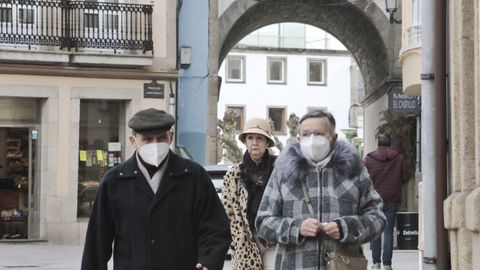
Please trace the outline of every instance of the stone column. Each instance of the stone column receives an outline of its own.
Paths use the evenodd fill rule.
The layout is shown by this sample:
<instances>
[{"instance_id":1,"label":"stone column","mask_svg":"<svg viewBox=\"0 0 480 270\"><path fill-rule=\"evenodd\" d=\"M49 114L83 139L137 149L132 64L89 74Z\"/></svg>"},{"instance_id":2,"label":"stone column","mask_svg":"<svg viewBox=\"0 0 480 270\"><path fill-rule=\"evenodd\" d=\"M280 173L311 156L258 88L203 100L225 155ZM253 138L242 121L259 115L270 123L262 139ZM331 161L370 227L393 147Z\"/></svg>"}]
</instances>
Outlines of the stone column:
<instances>
[{"instance_id":1,"label":"stone column","mask_svg":"<svg viewBox=\"0 0 480 270\"><path fill-rule=\"evenodd\" d=\"M450 65L450 84L451 94L450 105L451 117L450 121L451 125L450 155L451 159L450 181L451 195L444 201L445 226L449 232L451 251L451 269L480 269L480 190L479 186L480 174L480 150L477 143L480 138L480 128L477 123L480 116L478 68L479 59L478 46L478 23L479 5L478 1L462 0L458 1L449 1Z\"/></svg>"}]
</instances>

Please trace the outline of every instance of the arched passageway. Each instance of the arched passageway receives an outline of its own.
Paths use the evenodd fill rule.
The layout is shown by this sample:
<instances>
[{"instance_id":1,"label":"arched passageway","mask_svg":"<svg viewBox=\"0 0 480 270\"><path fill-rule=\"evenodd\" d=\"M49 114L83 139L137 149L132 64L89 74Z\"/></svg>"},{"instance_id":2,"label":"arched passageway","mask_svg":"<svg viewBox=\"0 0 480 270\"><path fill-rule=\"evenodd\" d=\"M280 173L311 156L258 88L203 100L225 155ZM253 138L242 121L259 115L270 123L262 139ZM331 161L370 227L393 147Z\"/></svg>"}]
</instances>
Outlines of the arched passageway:
<instances>
[{"instance_id":1,"label":"arched passageway","mask_svg":"<svg viewBox=\"0 0 480 270\"><path fill-rule=\"evenodd\" d=\"M196 90L190 94L185 92L179 102L182 107L178 116L186 121L178 127L179 141L188 148L197 148L197 157L202 155L201 151L205 151L205 159L200 161L207 164L215 163L216 158L217 124L217 104L219 89L218 70L221 63L231 48L245 36L254 30L270 24L284 22L296 22L308 24L325 30L333 35L345 45L357 62L363 76L366 91L364 102L374 102L395 84L400 83L401 77L400 63L398 61L398 54L401 42L400 37L400 26L391 25L386 15L378 5L372 0L359 1L355 0L346 1L318 0L213 0L209 2L208 45L203 44L208 56L208 76L200 72L208 82L203 91L196 86L200 83L192 83ZM203 124L199 124L200 117L188 119L194 111L197 116L200 111L191 109L199 104L198 92L207 102L203 109L207 116ZM179 81L180 88L184 85L188 90L187 79ZM206 142L199 147L198 141ZM198 126L197 130L192 130L192 126ZM201 139L198 135L203 135L205 140ZM189 15L194 15L193 10ZM196 49L193 45L192 52ZM190 27L189 32L193 31Z\"/></svg>"},{"instance_id":2,"label":"arched passageway","mask_svg":"<svg viewBox=\"0 0 480 270\"><path fill-rule=\"evenodd\" d=\"M325 30L333 35L343 43L355 58L362 72L367 93L374 92L382 87L387 77L395 77L395 63L398 58L398 50L394 49L400 45L392 43L392 30L387 18L377 5L370 1L353 1L305 0L301 1L295 0L263 0L251 6L252 1L237 0L219 17L219 40L218 60L220 64L231 48L247 34L263 26L280 22L298 22L312 25ZM396 38L399 44L400 38Z\"/></svg>"}]
</instances>

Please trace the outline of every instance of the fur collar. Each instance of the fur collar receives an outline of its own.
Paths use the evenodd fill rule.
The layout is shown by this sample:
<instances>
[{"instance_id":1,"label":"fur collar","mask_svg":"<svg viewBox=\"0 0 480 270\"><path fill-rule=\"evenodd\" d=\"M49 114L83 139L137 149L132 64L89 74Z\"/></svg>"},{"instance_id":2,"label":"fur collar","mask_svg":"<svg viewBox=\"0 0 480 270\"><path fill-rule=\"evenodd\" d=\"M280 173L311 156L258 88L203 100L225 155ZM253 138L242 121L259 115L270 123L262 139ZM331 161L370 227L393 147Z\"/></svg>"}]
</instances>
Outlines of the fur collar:
<instances>
[{"instance_id":1,"label":"fur collar","mask_svg":"<svg viewBox=\"0 0 480 270\"><path fill-rule=\"evenodd\" d=\"M289 181L296 181L298 179L304 179L313 165L302 155L299 142L293 142L284 149L275 162L275 171L276 177L280 176L280 178ZM340 141L338 140L335 145L332 153L330 162L324 167L331 168L341 175L353 178L360 175L363 166L361 158L356 149L345 141Z\"/></svg>"}]
</instances>

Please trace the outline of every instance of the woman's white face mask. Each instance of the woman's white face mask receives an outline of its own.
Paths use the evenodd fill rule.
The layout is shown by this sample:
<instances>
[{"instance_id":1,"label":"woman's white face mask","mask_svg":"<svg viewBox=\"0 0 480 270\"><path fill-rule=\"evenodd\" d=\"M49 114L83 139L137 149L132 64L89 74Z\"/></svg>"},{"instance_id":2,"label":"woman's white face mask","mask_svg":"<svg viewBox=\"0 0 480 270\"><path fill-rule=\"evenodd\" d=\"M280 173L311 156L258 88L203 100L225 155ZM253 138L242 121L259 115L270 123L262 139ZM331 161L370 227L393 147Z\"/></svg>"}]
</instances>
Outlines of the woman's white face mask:
<instances>
[{"instance_id":1,"label":"woman's white face mask","mask_svg":"<svg viewBox=\"0 0 480 270\"><path fill-rule=\"evenodd\" d=\"M156 167L158 167L166 157L168 155L169 151L169 144L165 142L158 142L156 143L150 143L140 146L139 154L143 160L147 163Z\"/></svg>"},{"instance_id":2,"label":"woman's white face mask","mask_svg":"<svg viewBox=\"0 0 480 270\"><path fill-rule=\"evenodd\" d=\"M317 135L312 135L308 137L303 137L300 141L301 151L304 156L308 159L312 160L313 162L317 163L321 161L327 157L330 151L330 142L325 136Z\"/></svg>"}]
</instances>

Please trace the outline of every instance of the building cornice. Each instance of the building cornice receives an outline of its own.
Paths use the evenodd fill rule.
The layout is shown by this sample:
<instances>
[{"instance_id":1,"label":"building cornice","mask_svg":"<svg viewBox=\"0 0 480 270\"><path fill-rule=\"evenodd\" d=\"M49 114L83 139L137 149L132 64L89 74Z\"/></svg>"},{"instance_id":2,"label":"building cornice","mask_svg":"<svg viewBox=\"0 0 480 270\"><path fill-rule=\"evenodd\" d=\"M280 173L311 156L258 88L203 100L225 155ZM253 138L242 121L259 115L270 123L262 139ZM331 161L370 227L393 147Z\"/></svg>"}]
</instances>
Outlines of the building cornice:
<instances>
[{"instance_id":1,"label":"building cornice","mask_svg":"<svg viewBox=\"0 0 480 270\"><path fill-rule=\"evenodd\" d=\"M249 46L241 47L236 46L229 52L238 53L248 53L271 54L283 54L306 55L326 55L339 56L337 55L344 56L351 56L350 51L346 50L340 50L318 49L313 49L293 48L289 48L267 47L253 47Z\"/></svg>"},{"instance_id":2,"label":"building cornice","mask_svg":"<svg viewBox=\"0 0 480 270\"><path fill-rule=\"evenodd\" d=\"M97 78L110 79L121 79L144 80L174 80L178 78L178 71L175 70L171 71L162 71L156 72L143 69L130 69L108 68L77 67L63 67L55 66L31 65L9 64L0 64L0 74L27 75L49 76L72 77Z\"/></svg>"}]
</instances>

